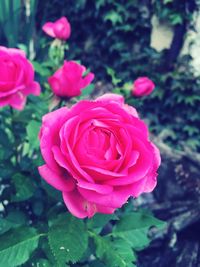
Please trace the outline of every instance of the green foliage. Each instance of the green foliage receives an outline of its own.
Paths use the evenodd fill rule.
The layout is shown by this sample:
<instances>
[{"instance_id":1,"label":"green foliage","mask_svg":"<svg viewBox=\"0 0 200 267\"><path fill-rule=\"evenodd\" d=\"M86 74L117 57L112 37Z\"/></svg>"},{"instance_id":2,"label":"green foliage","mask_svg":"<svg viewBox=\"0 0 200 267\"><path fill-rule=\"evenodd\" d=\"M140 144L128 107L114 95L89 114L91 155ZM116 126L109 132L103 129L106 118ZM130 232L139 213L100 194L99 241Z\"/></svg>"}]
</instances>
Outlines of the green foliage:
<instances>
[{"instance_id":1,"label":"green foliage","mask_svg":"<svg viewBox=\"0 0 200 267\"><path fill-rule=\"evenodd\" d=\"M107 69L107 73L110 77L111 75L112 83L112 84L116 86L117 84L121 82L121 79L117 78L116 75L115 71L111 68L107 67L106 71Z\"/></svg>"},{"instance_id":2,"label":"green foliage","mask_svg":"<svg viewBox=\"0 0 200 267\"><path fill-rule=\"evenodd\" d=\"M130 263L134 260L134 256L132 257L133 252L126 242L122 242L123 246L125 245L125 247L127 254L125 254L124 255L123 250L119 249L118 248L117 242L113 242L113 243L108 239L98 236L93 236L95 242L96 248L96 253L97 257L107 264L107 266L114 267L118 266L121 267L125 267L127 266L127 262ZM113 245L116 245L114 248Z\"/></svg>"},{"instance_id":3,"label":"green foliage","mask_svg":"<svg viewBox=\"0 0 200 267\"><path fill-rule=\"evenodd\" d=\"M156 15L159 17L161 21L164 21L172 25L172 26L176 25L184 23L183 22L183 20L191 20L192 17L186 12L185 5L185 1L179 2L181 1L175 0L165 0L163 1L154 1L154 4L153 4L155 11Z\"/></svg>"},{"instance_id":4,"label":"green foliage","mask_svg":"<svg viewBox=\"0 0 200 267\"><path fill-rule=\"evenodd\" d=\"M26 128L28 141L30 145L33 149L37 148L39 145L39 141L38 137L39 131L41 124L40 122L33 120L31 120L28 124Z\"/></svg>"},{"instance_id":5,"label":"green foliage","mask_svg":"<svg viewBox=\"0 0 200 267\"><path fill-rule=\"evenodd\" d=\"M66 262L70 262L74 263L81 259L82 255L86 251L88 243L88 237L84 223L76 218L68 214L64 214L59 216L59 218L52 222L52 224L49 229L48 238L49 244L53 254L55 256L57 264L60 266L64 266Z\"/></svg>"},{"instance_id":6,"label":"green foliage","mask_svg":"<svg viewBox=\"0 0 200 267\"><path fill-rule=\"evenodd\" d=\"M27 47L29 47L35 25L35 14L37 6L37 0L23 1L25 2L18 0L0 0L0 29L2 30L5 37L8 43L9 47L14 47L19 45L20 46L22 42L26 44ZM22 17L24 21L23 30L22 29L21 25L21 21ZM28 48L27 50L28 54L30 52Z\"/></svg>"},{"instance_id":7,"label":"green foliage","mask_svg":"<svg viewBox=\"0 0 200 267\"><path fill-rule=\"evenodd\" d=\"M20 15L21 1L19 0L11 1L7 1L1 0L0 3L1 8L0 9L0 23L5 26L3 27L2 27L10 45L11 46L15 45L17 42L18 31L19 31L18 27L20 19Z\"/></svg>"},{"instance_id":8,"label":"green foliage","mask_svg":"<svg viewBox=\"0 0 200 267\"><path fill-rule=\"evenodd\" d=\"M98 259L102 261L106 266L115 267L129 267L133 266L137 259L136 255L136 251L140 250L144 248L148 245L150 241L148 237L148 231L150 227L155 226L158 228L163 228L165 223L147 214L143 211L132 212L127 209L125 213L121 216L117 217L111 217L112 223L108 222L112 227L109 233L102 235L97 234L102 232L101 230L96 232L96 228L93 226L98 224L94 222L95 220L97 223L98 215L92 219L94 221L88 223L93 230L94 231L90 230L90 236L94 241L96 247L96 251L95 253ZM101 218L102 228L100 229L105 229L105 222L109 217L105 215L104 216L100 215L104 218Z\"/></svg>"},{"instance_id":9,"label":"green foliage","mask_svg":"<svg viewBox=\"0 0 200 267\"><path fill-rule=\"evenodd\" d=\"M163 227L164 223L161 221L151 216L144 212L136 212L123 216L117 223L113 229L113 231L111 235L116 238L122 238L133 248L137 250L140 250L144 248L148 245L150 241L147 234L150 226Z\"/></svg>"},{"instance_id":10,"label":"green foliage","mask_svg":"<svg viewBox=\"0 0 200 267\"><path fill-rule=\"evenodd\" d=\"M88 224L88 228L96 232L97 234L100 233L103 227L108 224L109 221L113 220L117 220L118 218L115 214L107 215L103 215L102 217L102 214L96 214L94 217L89 220L88 221L87 226Z\"/></svg>"},{"instance_id":11,"label":"green foliage","mask_svg":"<svg viewBox=\"0 0 200 267\"><path fill-rule=\"evenodd\" d=\"M20 226L18 224L13 222L6 219L0 218L0 233L1 235L6 232L12 228L16 226Z\"/></svg>"},{"instance_id":12,"label":"green foliage","mask_svg":"<svg viewBox=\"0 0 200 267\"><path fill-rule=\"evenodd\" d=\"M24 215L23 211L10 211L7 217L0 220L0 266L16 266L27 262L27 265L38 266L45 264L44 266L64 266L65 263L86 262L89 260L89 266L97 266L101 267L106 266L126 266L128 267L133 266L136 261L136 250L144 248L149 242L147 236L149 227L155 226L160 227L164 225L161 221L154 218L143 212L133 212L128 209L120 215L107 215L97 214L91 219L84 221L76 218L67 213L63 213L63 205L59 209L53 199L48 203L46 198L45 203L50 209L46 216L41 218L42 214L36 215L37 219L35 226L31 226L27 227L27 224L32 224L31 219L34 213ZM17 175L15 177L17 183L24 178ZM90 260L90 255L94 255L94 259ZM40 197L37 193L37 202ZM34 197L30 194L29 200ZM40 245L38 248L38 242L40 238ZM11 210L13 204L9 204ZM26 199L20 199L22 202ZM30 216L29 220L26 215ZM32 204L34 207L34 199ZM51 206L54 202L54 207Z\"/></svg>"},{"instance_id":13,"label":"green foliage","mask_svg":"<svg viewBox=\"0 0 200 267\"><path fill-rule=\"evenodd\" d=\"M62 10L62 14L67 16L72 26L72 34L69 40L70 48L66 55L71 59L81 58L82 63L90 67L91 71L95 73L96 80L102 80L106 83L112 82L115 92L124 94L129 103L139 108L141 114L147 121L151 127L151 131L157 135L167 129L173 132L174 137L168 136L163 141L178 149L183 149L184 144L197 151L200 151L199 128L200 120L198 115L200 111L199 108L200 77L195 77L190 63L191 57L188 55L179 57L178 61L174 64L173 69L165 69L169 59L168 51L163 51L159 52L150 47L151 33L151 19L153 15L157 16L161 22L167 23L173 27L177 25L183 25L186 23L188 27L193 25L192 16L193 7L197 1L188 2L175 0L155 1L142 3L138 0L132 1L110 1L99 0L92 3L88 0L71 2L68 6L63 1L54 0L53 2L58 8L54 10L47 0L43 0L39 5L40 9L37 16L48 21L59 17L57 10ZM155 82L156 88L151 96L138 99L134 99L130 94L131 86L134 80L140 76L147 76ZM184 129L185 124L194 129L192 130ZM77 33L73 34L73 29Z\"/></svg>"},{"instance_id":14,"label":"green foliage","mask_svg":"<svg viewBox=\"0 0 200 267\"><path fill-rule=\"evenodd\" d=\"M92 94L95 88L96 87L92 84L89 85L85 88L84 89L82 92L81 96L78 97L79 100L84 99Z\"/></svg>"},{"instance_id":15,"label":"green foliage","mask_svg":"<svg viewBox=\"0 0 200 267\"><path fill-rule=\"evenodd\" d=\"M17 174L16 174L12 177L12 181L13 181L16 193L13 197L12 195L11 201L16 202L23 201L28 199L32 197L34 193L35 187L30 178L23 175L19 173Z\"/></svg>"},{"instance_id":16,"label":"green foliage","mask_svg":"<svg viewBox=\"0 0 200 267\"><path fill-rule=\"evenodd\" d=\"M198 137L200 134L199 123L200 125L200 117L196 115L199 114L200 110L199 106L200 102L199 95L200 89L200 81L198 77L194 79L192 72L189 66L182 69L185 62L181 62L177 66L176 70L171 73L167 73L161 78L157 75L154 74L154 80L157 86L153 94L149 97L144 98L142 101L134 101L135 108L139 107L143 114L148 112L148 120L152 131L157 135L162 132L163 133L168 131L163 140L170 145L180 149L184 149L184 147L189 147L194 150L200 151L200 141ZM133 103L131 98L128 96L128 102ZM164 77L167 80L162 80Z\"/></svg>"},{"instance_id":17,"label":"green foliage","mask_svg":"<svg viewBox=\"0 0 200 267\"><path fill-rule=\"evenodd\" d=\"M136 251L141 249L148 245L149 241L148 234L148 229L153 226L160 228L164 227L164 223L141 211L133 212L131 208L125 209L123 213L116 215L115 214L109 215L97 214L92 219L82 220L78 219L63 211L63 206L58 207L53 199L48 203L45 198L46 206L49 206L49 211L46 216L41 218L42 215L35 214L37 220L34 224L30 219L33 218L33 214L27 215L31 217L28 219L24 213L14 211L10 212L6 218L0 220L0 266L17 266L23 264L23 266L66 266L67 262L71 266L90 266L103 267L107 266L114 267L134 267L137 260Z\"/></svg>"},{"instance_id":18,"label":"green foliage","mask_svg":"<svg viewBox=\"0 0 200 267\"><path fill-rule=\"evenodd\" d=\"M40 236L34 228L20 227L22 228L16 228L15 230L11 230L0 237L0 262L1 266L12 267L20 265L26 262L29 258L31 254L37 247Z\"/></svg>"}]
</instances>

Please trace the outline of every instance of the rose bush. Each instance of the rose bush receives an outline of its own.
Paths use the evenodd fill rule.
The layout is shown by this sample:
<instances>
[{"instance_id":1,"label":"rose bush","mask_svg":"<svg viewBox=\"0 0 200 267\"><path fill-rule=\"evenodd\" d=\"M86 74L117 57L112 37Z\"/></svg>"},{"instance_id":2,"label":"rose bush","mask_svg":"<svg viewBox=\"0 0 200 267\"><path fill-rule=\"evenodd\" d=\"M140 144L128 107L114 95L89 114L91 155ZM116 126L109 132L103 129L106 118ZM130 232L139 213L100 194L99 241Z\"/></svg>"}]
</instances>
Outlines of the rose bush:
<instances>
[{"instance_id":1,"label":"rose bush","mask_svg":"<svg viewBox=\"0 0 200 267\"><path fill-rule=\"evenodd\" d=\"M91 82L94 78L94 74L90 72L84 77L83 76L86 69L84 66L79 64L74 61L65 61L63 66L56 71L52 76L48 78L48 81L51 87L53 92L58 96L63 97L69 97L78 96L81 94L81 90L90 84Z\"/></svg>"},{"instance_id":2,"label":"rose bush","mask_svg":"<svg viewBox=\"0 0 200 267\"><path fill-rule=\"evenodd\" d=\"M133 86L132 94L135 96L139 97L142 96L146 96L150 94L151 94L155 87L155 84L147 77L140 77L134 81Z\"/></svg>"},{"instance_id":3,"label":"rose bush","mask_svg":"<svg viewBox=\"0 0 200 267\"><path fill-rule=\"evenodd\" d=\"M0 107L4 106L9 105L15 109L22 110L24 106L26 101L26 97L30 94L39 95L40 93L40 85L34 81L34 70L31 63L26 57L24 52L18 49L8 48L4 47L0 47Z\"/></svg>"},{"instance_id":4,"label":"rose bush","mask_svg":"<svg viewBox=\"0 0 200 267\"><path fill-rule=\"evenodd\" d=\"M29 14L25 14L25 7L22 3L22 14L17 3L11 0L8 4L2 6L3 18L10 41L9 46L17 47L19 43L34 59L33 63L43 90L41 97L31 98L24 112L14 112L6 107L0 110L0 191L0 266L90 266L103 266L116 267L135 266L137 253L149 244L148 231L149 227L161 226L163 223L135 207L131 203L115 214L111 214L126 202L130 196L137 197L142 193L152 191L156 184L157 170L160 163L159 151L149 140L147 127L139 118L135 109L125 104L122 96L111 94L104 95L93 101L81 101L71 108L63 107L44 116L39 136L41 151L45 162L39 169L40 174L51 185L62 192L64 201L70 212L67 211L65 205L60 205L60 193L51 188L40 178L37 169L41 162L38 135L41 117L49 111L65 105L69 106L78 99L68 99L81 94L81 99L93 97L93 89L105 90L104 83L99 82L96 88L92 85L82 91L94 79L94 74L87 71L85 67L73 61L63 62L69 48L65 41L69 37L71 29L65 17L53 23L47 23L43 29L53 37L52 42L37 35L40 25L34 25L34 15L38 14L37 5L31 5ZM0 105L9 105L22 110L28 93L39 94L41 88L34 80L34 70L21 50L1 48L0 53ZM117 78L114 71L96 58L95 62L100 65L100 77L105 67L112 79L116 92L121 92L122 80ZM27 15L27 25L21 25L28 39L23 43L23 30L17 28L19 19ZM129 102L130 83L126 82L124 94ZM50 75L49 83L57 97L51 97L52 93L46 82ZM90 39L91 28L87 28L87 21L85 38ZM101 213L88 220L80 220L71 215L81 218L91 217L96 213ZM80 58L77 54L70 50L70 58ZM45 8L45 17L49 13ZM25 26L30 26L28 33Z\"/></svg>"},{"instance_id":5,"label":"rose bush","mask_svg":"<svg viewBox=\"0 0 200 267\"><path fill-rule=\"evenodd\" d=\"M130 196L137 197L142 193L152 191L156 185L157 170L160 164L160 155L158 150L154 144L149 141L148 129L133 107L126 105L122 96L113 94L107 94L98 98L94 101L81 101L75 105L70 109L64 107L45 115L43 119L39 137L41 151L45 164L39 167L40 175L51 185L62 192L64 201L67 207L72 214L80 218L91 217L97 212L104 213L112 213L126 202Z\"/></svg>"},{"instance_id":6,"label":"rose bush","mask_svg":"<svg viewBox=\"0 0 200 267\"><path fill-rule=\"evenodd\" d=\"M50 36L54 38L56 38L62 40L67 40L70 36L71 32L71 28L70 24L67 19L66 17L62 17L54 22L48 22L44 24L42 28L45 33Z\"/></svg>"}]
</instances>

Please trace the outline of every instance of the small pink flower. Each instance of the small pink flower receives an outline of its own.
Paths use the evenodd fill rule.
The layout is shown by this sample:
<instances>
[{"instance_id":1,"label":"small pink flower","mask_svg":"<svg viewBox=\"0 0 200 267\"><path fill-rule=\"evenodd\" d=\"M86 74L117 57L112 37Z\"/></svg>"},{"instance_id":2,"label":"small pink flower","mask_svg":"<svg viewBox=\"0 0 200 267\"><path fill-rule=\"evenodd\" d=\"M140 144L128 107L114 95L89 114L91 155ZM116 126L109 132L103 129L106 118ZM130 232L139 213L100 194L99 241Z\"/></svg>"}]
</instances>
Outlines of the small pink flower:
<instances>
[{"instance_id":1,"label":"small pink flower","mask_svg":"<svg viewBox=\"0 0 200 267\"><path fill-rule=\"evenodd\" d=\"M34 81L34 70L32 65L26 57L24 52L18 49L4 47L0 46L0 107L8 105L16 109L21 110L23 109L26 101L26 99L29 94L38 95L40 94L40 85Z\"/></svg>"},{"instance_id":2,"label":"small pink flower","mask_svg":"<svg viewBox=\"0 0 200 267\"><path fill-rule=\"evenodd\" d=\"M63 17L54 22L48 22L44 24L42 28L45 33L50 36L54 38L56 38L62 40L67 40L70 36L71 32L71 28L70 24L67 19L66 17Z\"/></svg>"},{"instance_id":3,"label":"small pink flower","mask_svg":"<svg viewBox=\"0 0 200 267\"><path fill-rule=\"evenodd\" d=\"M75 216L79 218L92 217L96 212L108 214L112 213L126 202L130 196L137 197L144 192L150 192L155 188L157 181L157 170L160 164L160 154L158 149L149 139L148 129L144 123L138 116L137 111L132 107L125 104L122 96L114 94L106 94L93 101L80 101L70 109L64 107L47 114L43 117L41 130L39 135L40 141L40 148L45 164L39 167L40 175L51 185L58 190L62 191L64 201L69 211Z\"/></svg>"},{"instance_id":4,"label":"small pink flower","mask_svg":"<svg viewBox=\"0 0 200 267\"><path fill-rule=\"evenodd\" d=\"M135 96L139 97L142 96L146 96L150 94L151 94L151 93L154 89L155 88L155 84L147 77L140 77L134 81L133 86L132 94Z\"/></svg>"},{"instance_id":5,"label":"small pink flower","mask_svg":"<svg viewBox=\"0 0 200 267\"><path fill-rule=\"evenodd\" d=\"M63 66L56 71L52 76L48 78L48 81L55 95L65 98L66 97L71 97L78 96L81 94L81 90L90 84L93 79L94 79L94 74L92 73L88 73L84 78L83 76L86 70L84 66L77 63L73 61L65 61Z\"/></svg>"}]
</instances>

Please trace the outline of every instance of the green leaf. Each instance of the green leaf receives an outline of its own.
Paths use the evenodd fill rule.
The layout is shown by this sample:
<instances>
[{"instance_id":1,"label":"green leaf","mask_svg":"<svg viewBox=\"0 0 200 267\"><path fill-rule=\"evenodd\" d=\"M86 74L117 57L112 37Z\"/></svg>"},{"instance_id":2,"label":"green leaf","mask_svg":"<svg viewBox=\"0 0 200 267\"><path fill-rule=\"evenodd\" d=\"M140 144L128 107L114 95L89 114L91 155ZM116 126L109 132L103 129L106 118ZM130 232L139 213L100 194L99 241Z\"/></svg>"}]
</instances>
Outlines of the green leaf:
<instances>
[{"instance_id":1,"label":"green leaf","mask_svg":"<svg viewBox=\"0 0 200 267\"><path fill-rule=\"evenodd\" d=\"M8 267L12 267L20 265L26 262L29 258L32 252L37 248L39 239L41 235L37 233L35 229L33 228L24 227L20 227L10 231L6 233L0 237L0 266Z\"/></svg>"},{"instance_id":2,"label":"green leaf","mask_svg":"<svg viewBox=\"0 0 200 267\"><path fill-rule=\"evenodd\" d=\"M95 88L94 84L91 84L89 85L85 88L83 89L81 94L80 99L81 99L86 96L92 94L92 92L93 92Z\"/></svg>"},{"instance_id":3,"label":"green leaf","mask_svg":"<svg viewBox=\"0 0 200 267\"><path fill-rule=\"evenodd\" d=\"M182 24L183 23L183 19L181 15L179 14L171 14L170 16L170 20L172 24L173 25Z\"/></svg>"},{"instance_id":4,"label":"green leaf","mask_svg":"<svg viewBox=\"0 0 200 267\"><path fill-rule=\"evenodd\" d=\"M15 223L5 219L1 218L0 219L0 234L2 234L6 232L12 228L12 227L17 225L19 224L15 224Z\"/></svg>"},{"instance_id":5,"label":"green leaf","mask_svg":"<svg viewBox=\"0 0 200 267\"><path fill-rule=\"evenodd\" d=\"M99 236L94 234L92 236L94 240L96 247L96 256L106 264L106 266L113 267L127 267L129 262L130 263L135 259L134 255L130 246L127 242L123 240L111 242L108 238ZM125 247L121 248L120 247L121 245ZM127 250L127 252L124 251Z\"/></svg>"},{"instance_id":6,"label":"green leaf","mask_svg":"<svg viewBox=\"0 0 200 267\"><path fill-rule=\"evenodd\" d=\"M56 260L60 265L60 266L64 266L66 262L70 262L74 263L81 259L82 255L86 251L88 243L88 235L84 224L82 220L79 220L69 214L61 214L58 219L54 220L52 225L50 227L48 235L49 244L53 254L55 256Z\"/></svg>"},{"instance_id":7,"label":"green leaf","mask_svg":"<svg viewBox=\"0 0 200 267\"><path fill-rule=\"evenodd\" d=\"M163 0L163 2L165 5L169 3L172 3L174 1L172 0Z\"/></svg>"},{"instance_id":8,"label":"green leaf","mask_svg":"<svg viewBox=\"0 0 200 267\"><path fill-rule=\"evenodd\" d=\"M42 259L37 259L32 262L31 261L31 265L27 265L27 267L29 266L34 267L52 267L51 263L46 259L44 259L40 258Z\"/></svg>"},{"instance_id":9,"label":"green leaf","mask_svg":"<svg viewBox=\"0 0 200 267\"><path fill-rule=\"evenodd\" d=\"M94 260L96 261L91 262L89 266L90 267L106 267L106 265L105 265L101 262L98 260Z\"/></svg>"},{"instance_id":10,"label":"green leaf","mask_svg":"<svg viewBox=\"0 0 200 267\"><path fill-rule=\"evenodd\" d=\"M199 129L196 127L188 125L186 125L183 127L183 131L187 132L189 136L192 136L196 134L199 134Z\"/></svg>"},{"instance_id":11,"label":"green leaf","mask_svg":"<svg viewBox=\"0 0 200 267\"><path fill-rule=\"evenodd\" d=\"M198 138L194 138L192 139L188 139L186 143L190 148L195 150L195 148L196 150L199 145L200 147L200 143Z\"/></svg>"},{"instance_id":12,"label":"green leaf","mask_svg":"<svg viewBox=\"0 0 200 267\"><path fill-rule=\"evenodd\" d=\"M46 77L50 76L52 74L49 68L47 67L52 67L52 65L53 65L51 61L42 63L40 63L36 61L32 61L34 68L35 71L41 75L41 76Z\"/></svg>"},{"instance_id":13,"label":"green leaf","mask_svg":"<svg viewBox=\"0 0 200 267\"><path fill-rule=\"evenodd\" d=\"M27 221L26 218L22 212L18 211L14 211L13 213L11 210L5 218L0 218L0 234L3 234L8 231L12 228L16 228L24 224L26 224Z\"/></svg>"},{"instance_id":14,"label":"green leaf","mask_svg":"<svg viewBox=\"0 0 200 267\"><path fill-rule=\"evenodd\" d=\"M101 8L100 7L105 5L106 1L107 0L96 0L95 4L97 9Z\"/></svg>"},{"instance_id":15,"label":"green leaf","mask_svg":"<svg viewBox=\"0 0 200 267\"><path fill-rule=\"evenodd\" d=\"M48 184L43 180L42 181L42 186L48 195L48 197L55 199L53 200L57 202L62 202L62 195L60 191L56 190L51 186Z\"/></svg>"},{"instance_id":16,"label":"green leaf","mask_svg":"<svg viewBox=\"0 0 200 267\"><path fill-rule=\"evenodd\" d=\"M38 135L41 124L40 122L33 120L31 120L27 126L26 128L28 140L30 144L32 149L38 148L39 144L39 142Z\"/></svg>"},{"instance_id":17,"label":"green leaf","mask_svg":"<svg viewBox=\"0 0 200 267\"><path fill-rule=\"evenodd\" d=\"M51 266L53 266L57 267L56 265L56 261L55 257L52 252L51 250L48 242L42 242L41 245L41 247L43 251L44 252L46 257L51 264Z\"/></svg>"},{"instance_id":18,"label":"green leaf","mask_svg":"<svg viewBox=\"0 0 200 267\"><path fill-rule=\"evenodd\" d=\"M27 56L28 53L28 49L27 45L20 43L17 45L18 48L24 51Z\"/></svg>"},{"instance_id":19,"label":"green leaf","mask_svg":"<svg viewBox=\"0 0 200 267\"><path fill-rule=\"evenodd\" d=\"M150 227L155 226L159 228L161 228L166 224L162 221L157 219L152 216L149 215L142 211L138 212L134 212L130 214L123 216L116 224L113 229L113 231L111 234L113 237L122 238L128 242L131 246L133 248L138 250L142 249L148 245L150 241L147 235Z\"/></svg>"},{"instance_id":20,"label":"green leaf","mask_svg":"<svg viewBox=\"0 0 200 267\"><path fill-rule=\"evenodd\" d=\"M25 213L19 210L12 210L10 211L9 211L7 216L6 219L12 223L19 224L19 225L26 224L27 224L28 219L27 218Z\"/></svg>"},{"instance_id":21,"label":"green leaf","mask_svg":"<svg viewBox=\"0 0 200 267\"><path fill-rule=\"evenodd\" d=\"M19 173L16 173L12 178L12 180L15 186L16 192L16 194L11 198L12 202L17 202L26 200L33 196L35 189L34 184L31 182L30 177L27 177Z\"/></svg>"},{"instance_id":22,"label":"green leaf","mask_svg":"<svg viewBox=\"0 0 200 267\"><path fill-rule=\"evenodd\" d=\"M111 21L112 25L114 26L119 23L120 25L123 21L123 18L120 14L113 10L109 11L104 17L104 21Z\"/></svg>"},{"instance_id":23,"label":"green leaf","mask_svg":"<svg viewBox=\"0 0 200 267\"><path fill-rule=\"evenodd\" d=\"M39 201L35 201L32 205L33 213L38 216L41 216L43 214L44 210L44 206L43 202L38 200Z\"/></svg>"},{"instance_id":24,"label":"green leaf","mask_svg":"<svg viewBox=\"0 0 200 267\"><path fill-rule=\"evenodd\" d=\"M115 239L113 242L113 246L118 253L120 254L123 259L125 259L126 263L131 263L136 261L136 257L129 243L123 239L118 238L120 239Z\"/></svg>"},{"instance_id":25,"label":"green leaf","mask_svg":"<svg viewBox=\"0 0 200 267\"><path fill-rule=\"evenodd\" d=\"M0 129L0 146L2 146L6 148L10 148L11 145L10 142L8 135L4 130Z\"/></svg>"},{"instance_id":26,"label":"green leaf","mask_svg":"<svg viewBox=\"0 0 200 267\"><path fill-rule=\"evenodd\" d=\"M111 68L107 67L106 70L108 75L111 76L113 85L116 85L121 82L121 79L117 78L116 75L115 71Z\"/></svg>"},{"instance_id":27,"label":"green leaf","mask_svg":"<svg viewBox=\"0 0 200 267\"><path fill-rule=\"evenodd\" d=\"M115 214L103 215L105 214L100 214L96 213L94 217L88 220L87 224L89 229L91 229L97 233L100 233L103 227L111 220L118 220L118 218Z\"/></svg>"}]
</instances>

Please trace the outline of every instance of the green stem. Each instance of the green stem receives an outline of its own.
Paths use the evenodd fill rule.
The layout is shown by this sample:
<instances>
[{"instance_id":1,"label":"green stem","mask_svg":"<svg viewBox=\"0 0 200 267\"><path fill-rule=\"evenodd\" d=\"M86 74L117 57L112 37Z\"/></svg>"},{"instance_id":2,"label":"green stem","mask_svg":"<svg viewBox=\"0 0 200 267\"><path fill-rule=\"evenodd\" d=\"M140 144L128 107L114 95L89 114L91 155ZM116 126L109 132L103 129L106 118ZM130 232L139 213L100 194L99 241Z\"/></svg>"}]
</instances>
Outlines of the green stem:
<instances>
[{"instance_id":1,"label":"green stem","mask_svg":"<svg viewBox=\"0 0 200 267\"><path fill-rule=\"evenodd\" d=\"M15 132L15 124L13 119L14 115L14 111L12 107L10 107L11 121L11 128L14 138L14 146L13 148L16 166L19 164L18 159L17 143L17 138Z\"/></svg>"},{"instance_id":2,"label":"green stem","mask_svg":"<svg viewBox=\"0 0 200 267\"><path fill-rule=\"evenodd\" d=\"M60 101L58 105L58 108L61 108L64 102L63 98L62 100L61 98Z\"/></svg>"}]
</instances>

